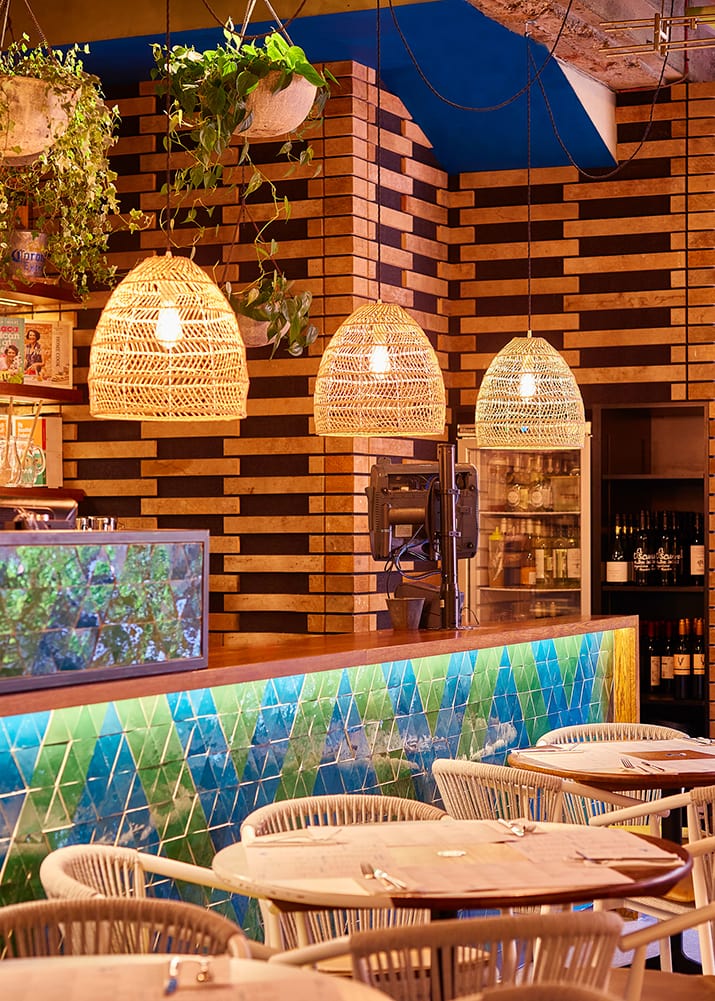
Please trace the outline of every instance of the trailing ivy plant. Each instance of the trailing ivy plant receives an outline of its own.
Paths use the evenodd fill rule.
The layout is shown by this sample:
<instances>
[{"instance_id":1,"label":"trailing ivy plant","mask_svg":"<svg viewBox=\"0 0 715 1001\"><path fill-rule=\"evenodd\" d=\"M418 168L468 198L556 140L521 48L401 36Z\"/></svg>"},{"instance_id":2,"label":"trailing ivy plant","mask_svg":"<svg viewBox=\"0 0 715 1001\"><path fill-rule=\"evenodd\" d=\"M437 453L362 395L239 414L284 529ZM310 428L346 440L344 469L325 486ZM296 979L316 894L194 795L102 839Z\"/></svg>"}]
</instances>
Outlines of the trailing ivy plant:
<instances>
[{"instance_id":1,"label":"trailing ivy plant","mask_svg":"<svg viewBox=\"0 0 715 1001\"><path fill-rule=\"evenodd\" d=\"M25 223L28 216L30 230L47 234L47 256L59 279L72 285L80 297L86 297L91 283L111 284L116 270L107 263L108 238L117 227L113 219L120 213L115 183L117 175L110 167L108 158L119 120L118 109L105 105L99 79L84 70L81 56L89 47L76 45L65 51L31 46L26 35L0 54L0 75L30 76L46 81L59 91L69 116L67 126L50 147L29 162L13 163L0 157L0 279L12 281L15 269L11 256L12 236L16 230L29 228ZM143 216L138 210L133 210L121 221L131 229L137 229ZM2 98L0 94L0 122L2 118Z\"/></svg>"}]
</instances>

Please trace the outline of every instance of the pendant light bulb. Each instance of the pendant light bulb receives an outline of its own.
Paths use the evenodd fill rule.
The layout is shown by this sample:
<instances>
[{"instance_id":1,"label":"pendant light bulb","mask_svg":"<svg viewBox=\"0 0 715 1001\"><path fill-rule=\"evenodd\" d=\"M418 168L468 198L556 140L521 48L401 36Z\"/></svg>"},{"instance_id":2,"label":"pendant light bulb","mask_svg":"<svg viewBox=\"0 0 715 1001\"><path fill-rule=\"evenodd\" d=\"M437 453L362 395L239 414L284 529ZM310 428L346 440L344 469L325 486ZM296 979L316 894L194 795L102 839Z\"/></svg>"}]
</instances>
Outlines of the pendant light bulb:
<instances>
[{"instance_id":1,"label":"pendant light bulb","mask_svg":"<svg viewBox=\"0 0 715 1001\"><path fill-rule=\"evenodd\" d=\"M519 382L519 396L523 399L532 399L536 394L536 379L533 371L528 369L521 374Z\"/></svg>"},{"instance_id":2,"label":"pendant light bulb","mask_svg":"<svg viewBox=\"0 0 715 1001\"><path fill-rule=\"evenodd\" d=\"M159 310L155 333L157 339L163 347L169 350L176 345L183 333L181 317L178 308L173 300L164 300Z\"/></svg>"},{"instance_id":3,"label":"pendant light bulb","mask_svg":"<svg viewBox=\"0 0 715 1001\"><path fill-rule=\"evenodd\" d=\"M391 372L391 363L388 349L386 344L379 343L374 345L370 353L369 372L377 378L384 378Z\"/></svg>"}]
</instances>

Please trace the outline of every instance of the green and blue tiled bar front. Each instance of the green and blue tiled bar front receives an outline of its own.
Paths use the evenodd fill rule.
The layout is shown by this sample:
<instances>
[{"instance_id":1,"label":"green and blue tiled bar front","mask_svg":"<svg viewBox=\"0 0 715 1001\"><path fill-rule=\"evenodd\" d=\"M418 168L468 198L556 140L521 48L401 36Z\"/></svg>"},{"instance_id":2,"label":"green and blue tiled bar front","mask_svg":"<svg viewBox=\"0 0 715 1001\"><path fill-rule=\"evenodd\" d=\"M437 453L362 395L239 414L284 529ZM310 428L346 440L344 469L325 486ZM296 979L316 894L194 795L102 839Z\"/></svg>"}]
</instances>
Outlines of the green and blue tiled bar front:
<instances>
[{"instance_id":1,"label":"green and blue tiled bar front","mask_svg":"<svg viewBox=\"0 0 715 1001\"><path fill-rule=\"evenodd\" d=\"M10 717L0 719L0 904L43 896L37 873L41 859L56 846L94 841L122 844L209 866L216 851L237 839L241 820L256 807L276 800L313 794L355 792L393 794L438 802L430 768L435 757L465 757L503 763L510 748L529 745L548 729L564 724L611 719L614 687L614 629L505 646L340 669ZM256 906L243 898L181 886L188 899L209 901L257 934ZM158 892L173 893L175 888L164 885Z\"/></svg>"},{"instance_id":2,"label":"green and blue tiled bar front","mask_svg":"<svg viewBox=\"0 0 715 1001\"><path fill-rule=\"evenodd\" d=\"M135 670L166 669L171 663L182 668L205 666L207 655L205 616L208 563L208 533L196 531L137 532L6 532L0 538L0 691L95 679L99 671L115 676Z\"/></svg>"}]
</instances>

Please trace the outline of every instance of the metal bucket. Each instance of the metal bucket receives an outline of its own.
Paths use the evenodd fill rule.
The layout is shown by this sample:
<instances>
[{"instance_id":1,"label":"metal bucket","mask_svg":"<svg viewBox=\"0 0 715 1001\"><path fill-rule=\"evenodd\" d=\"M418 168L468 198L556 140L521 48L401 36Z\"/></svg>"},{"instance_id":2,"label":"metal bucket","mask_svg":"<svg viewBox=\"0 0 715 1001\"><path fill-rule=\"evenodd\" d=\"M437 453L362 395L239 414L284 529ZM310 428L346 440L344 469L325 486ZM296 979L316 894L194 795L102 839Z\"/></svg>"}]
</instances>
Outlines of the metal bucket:
<instances>
[{"instance_id":1,"label":"metal bucket","mask_svg":"<svg viewBox=\"0 0 715 1001\"><path fill-rule=\"evenodd\" d=\"M15 275L26 280L40 279L44 277L47 245L47 236L43 233L35 233L25 230L18 230L13 234L11 246L11 256Z\"/></svg>"}]
</instances>

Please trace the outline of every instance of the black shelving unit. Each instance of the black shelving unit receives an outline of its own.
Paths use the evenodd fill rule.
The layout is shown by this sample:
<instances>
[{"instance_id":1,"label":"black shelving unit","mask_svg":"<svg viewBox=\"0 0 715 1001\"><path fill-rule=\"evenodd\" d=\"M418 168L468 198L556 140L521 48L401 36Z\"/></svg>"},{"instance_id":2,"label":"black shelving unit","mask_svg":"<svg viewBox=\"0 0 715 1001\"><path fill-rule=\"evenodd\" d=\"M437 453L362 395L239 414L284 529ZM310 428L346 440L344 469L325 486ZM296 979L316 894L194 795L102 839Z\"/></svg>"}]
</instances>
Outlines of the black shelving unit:
<instances>
[{"instance_id":1,"label":"black shelving unit","mask_svg":"<svg viewBox=\"0 0 715 1001\"><path fill-rule=\"evenodd\" d=\"M638 405L606 405L595 407L592 414L593 446L592 509L592 599L594 614L637 614L643 621L703 617L707 651L708 645L708 606L706 585L643 586L605 583L605 566L615 513L639 514L640 509L654 511L697 512L703 515L706 540L708 524L706 411L702 404L673 402L668 404ZM706 700L678 699L652 692L641 677L640 708L642 721L676 725L696 736L709 733L709 707Z\"/></svg>"}]
</instances>

